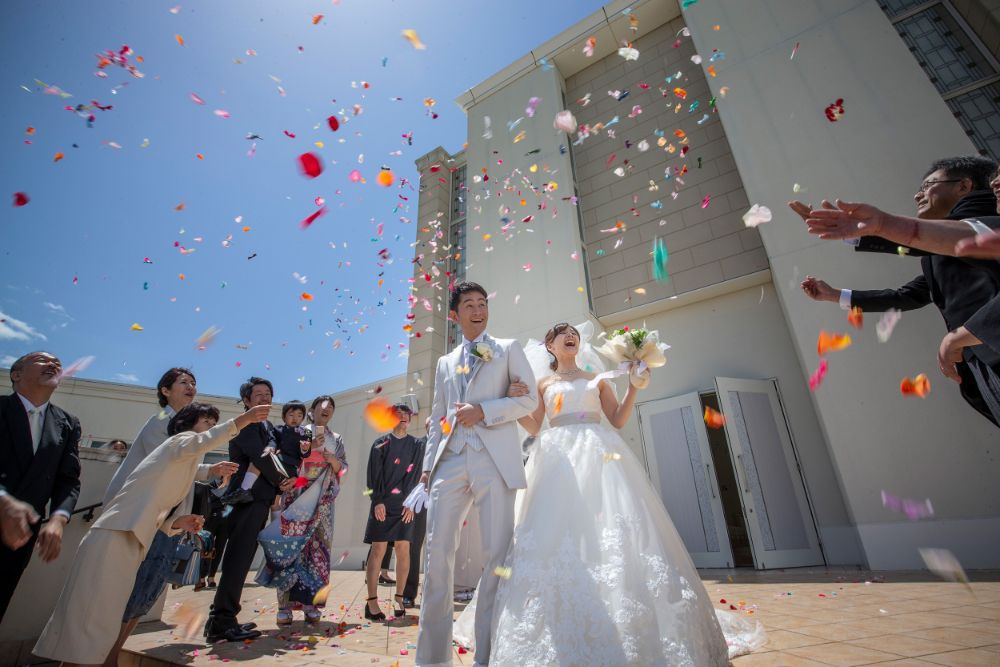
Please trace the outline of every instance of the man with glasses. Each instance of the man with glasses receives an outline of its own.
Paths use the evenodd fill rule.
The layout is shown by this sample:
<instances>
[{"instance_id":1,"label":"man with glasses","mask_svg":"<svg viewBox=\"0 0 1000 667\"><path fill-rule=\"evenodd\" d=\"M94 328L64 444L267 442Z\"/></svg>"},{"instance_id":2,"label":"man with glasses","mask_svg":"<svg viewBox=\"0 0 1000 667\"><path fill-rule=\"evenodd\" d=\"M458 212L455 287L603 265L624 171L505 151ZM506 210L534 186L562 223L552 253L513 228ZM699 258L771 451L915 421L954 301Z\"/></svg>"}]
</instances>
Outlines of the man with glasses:
<instances>
[{"instance_id":1,"label":"man with glasses","mask_svg":"<svg viewBox=\"0 0 1000 667\"><path fill-rule=\"evenodd\" d=\"M933 303L941 313L950 332L960 327L985 304L1000 292L996 274L958 258L930 254L900 245L879 237L866 236L858 239L855 248L860 251L921 255L922 274L897 289L869 290L838 289L813 276L807 276L800 287L813 300L838 303L845 311L855 307L868 312L879 312L894 309L902 311L920 308ZM948 219L957 220L997 215L997 200L989 186L990 179L997 170L997 162L979 155L940 159L930 166L914 196L918 218L926 220ZM963 398L977 411L996 425L1000 426L981 393L965 360L955 366L961 379L959 387ZM989 366L1000 365L1000 355L982 345L969 349L970 354L978 356ZM809 217L810 207L802 202L791 202L790 207L804 219Z\"/></svg>"}]
</instances>

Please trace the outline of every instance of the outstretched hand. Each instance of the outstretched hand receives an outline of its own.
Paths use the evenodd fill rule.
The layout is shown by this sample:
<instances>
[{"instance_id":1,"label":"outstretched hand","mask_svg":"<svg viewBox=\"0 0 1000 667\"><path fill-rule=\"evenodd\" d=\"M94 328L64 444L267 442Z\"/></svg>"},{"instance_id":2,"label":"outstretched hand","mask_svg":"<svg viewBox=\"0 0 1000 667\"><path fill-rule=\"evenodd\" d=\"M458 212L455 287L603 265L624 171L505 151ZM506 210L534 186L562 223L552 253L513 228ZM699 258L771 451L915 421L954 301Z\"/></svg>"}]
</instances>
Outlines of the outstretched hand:
<instances>
[{"instance_id":1,"label":"outstretched hand","mask_svg":"<svg viewBox=\"0 0 1000 667\"><path fill-rule=\"evenodd\" d=\"M958 242L955 247L955 254L958 256L988 259L1000 259L1000 232L995 231L987 234L978 234L972 237L964 239Z\"/></svg>"},{"instance_id":2,"label":"outstretched hand","mask_svg":"<svg viewBox=\"0 0 1000 667\"><path fill-rule=\"evenodd\" d=\"M855 238L868 235L875 236L879 235L886 217L885 212L869 204L847 202L837 199L836 208L829 209L825 208L813 210L805 221L808 227L809 233L815 235L824 240L841 240Z\"/></svg>"},{"instance_id":3,"label":"outstretched hand","mask_svg":"<svg viewBox=\"0 0 1000 667\"><path fill-rule=\"evenodd\" d=\"M805 294L815 301L830 301L835 302L839 300L840 295L839 291L832 287L827 283L810 275L801 283L801 287Z\"/></svg>"}]
</instances>

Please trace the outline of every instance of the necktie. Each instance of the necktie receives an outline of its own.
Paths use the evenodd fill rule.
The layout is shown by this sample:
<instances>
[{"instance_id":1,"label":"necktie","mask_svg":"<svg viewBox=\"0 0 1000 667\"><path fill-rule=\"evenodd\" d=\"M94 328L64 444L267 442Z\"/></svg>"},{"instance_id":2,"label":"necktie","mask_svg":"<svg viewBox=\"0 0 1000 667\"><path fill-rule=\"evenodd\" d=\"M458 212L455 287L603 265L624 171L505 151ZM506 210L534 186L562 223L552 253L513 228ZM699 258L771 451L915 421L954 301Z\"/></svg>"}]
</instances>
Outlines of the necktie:
<instances>
[{"instance_id":1,"label":"necktie","mask_svg":"<svg viewBox=\"0 0 1000 667\"><path fill-rule=\"evenodd\" d=\"M469 376L471 371L471 353L470 355L471 344L468 340L463 343L463 358L462 363L464 368L461 374L462 401L464 401L465 396L465 392L467 388Z\"/></svg>"},{"instance_id":2,"label":"necktie","mask_svg":"<svg viewBox=\"0 0 1000 667\"><path fill-rule=\"evenodd\" d=\"M42 428L41 418L42 414L40 408L33 408L28 411L29 424L31 432L33 451L36 452L40 443Z\"/></svg>"}]
</instances>

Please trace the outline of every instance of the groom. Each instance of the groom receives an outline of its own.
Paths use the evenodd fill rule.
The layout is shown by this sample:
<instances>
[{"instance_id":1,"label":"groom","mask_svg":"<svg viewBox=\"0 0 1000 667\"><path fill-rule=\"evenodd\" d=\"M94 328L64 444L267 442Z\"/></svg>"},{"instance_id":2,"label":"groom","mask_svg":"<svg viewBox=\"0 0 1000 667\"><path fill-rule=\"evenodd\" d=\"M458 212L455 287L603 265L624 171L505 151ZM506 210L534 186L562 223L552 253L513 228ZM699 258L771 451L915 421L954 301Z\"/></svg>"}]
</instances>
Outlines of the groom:
<instances>
[{"instance_id":1,"label":"groom","mask_svg":"<svg viewBox=\"0 0 1000 667\"><path fill-rule=\"evenodd\" d=\"M515 490L527 487L516 421L537 407L537 391L531 368L518 341L492 338L485 333L488 319L487 294L483 287L473 282L461 282L450 295L450 317L460 325L464 342L437 362L432 410L421 484L429 486L424 585L416 657L416 667L444 667L452 665L452 644L454 567L461 526L473 504L479 511L482 545L486 557L475 618L476 665L488 665L491 646L491 628L498 577L494 571L502 565L513 534ZM510 383L517 380L528 384L530 394L516 398L505 397ZM416 495L428 486L417 486Z\"/></svg>"}]
</instances>

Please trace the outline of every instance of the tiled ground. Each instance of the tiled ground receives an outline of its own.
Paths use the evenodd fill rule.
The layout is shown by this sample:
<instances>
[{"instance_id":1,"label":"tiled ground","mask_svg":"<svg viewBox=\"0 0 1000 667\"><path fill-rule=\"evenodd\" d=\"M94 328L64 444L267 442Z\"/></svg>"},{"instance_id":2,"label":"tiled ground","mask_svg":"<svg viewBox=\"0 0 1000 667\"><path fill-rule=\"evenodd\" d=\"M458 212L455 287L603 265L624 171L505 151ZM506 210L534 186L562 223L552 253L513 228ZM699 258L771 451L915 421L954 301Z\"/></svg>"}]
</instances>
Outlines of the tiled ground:
<instances>
[{"instance_id":1,"label":"tiled ground","mask_svg":"<svg viewBox=\"0 0 1000 667\"><path fill-rule=\"evenodd\" d=\"M960 584L941 582L924 573L873 573L850 570L806 569L783 571L706 571L701 574L709 593L720 607L741 606L764 624L770 637L767 645L754 654L735 659L734 667L844 667L873 664L899 666L1000 666L1000 572L974 573L971 590ZM413 614L388 624L369 624L361 617L365 596L362 572L332 572L332 590L322 622L312 630L297 618L291 629L277 631L274 621L275 604L272 591L247 584L242 621L256 621L266 635L251 644L206 646L200 642L201 619L211 601L211 592L183 589L169 594L163 622L142 625L126 646L132 652L122 660L122 667L162 667L166 664L206 665L219 661L254 661L259 665L279 664L287 667L413 665L417 618ZM178 621L191 616L195 634L184 640ZM379 587L383 609L389 611L389 587ZM472 664L471 655L455 653L455 664Z\"/></svg>"}]
</instances>

